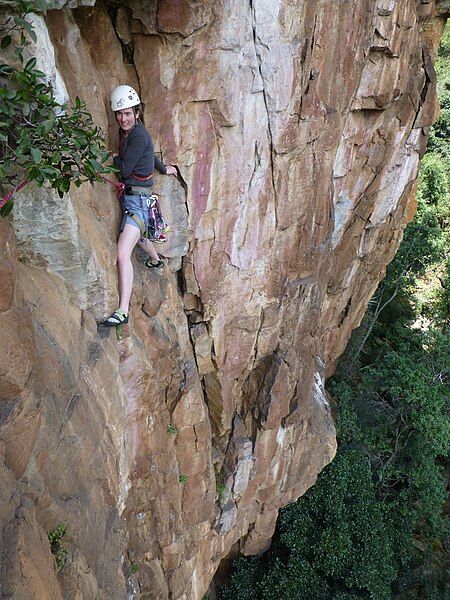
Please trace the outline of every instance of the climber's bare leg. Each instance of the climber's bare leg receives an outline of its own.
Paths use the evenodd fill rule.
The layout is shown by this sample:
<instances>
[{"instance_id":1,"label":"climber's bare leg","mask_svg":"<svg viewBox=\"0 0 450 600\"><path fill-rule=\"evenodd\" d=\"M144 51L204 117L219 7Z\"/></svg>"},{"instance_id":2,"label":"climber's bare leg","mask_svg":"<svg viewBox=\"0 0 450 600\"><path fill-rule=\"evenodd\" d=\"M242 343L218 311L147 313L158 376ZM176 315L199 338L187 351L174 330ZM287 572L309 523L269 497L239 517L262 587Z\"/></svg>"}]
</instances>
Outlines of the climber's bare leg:
<instances>
[{"instance_id":1,"label":"climber's bare leg","mask_svg":"<svg viewBox=\"0 0 450 600\"><path fill-rule=\"evenodd\" d=\"M138 243L141 248L153 259L157 261L161 260L152 242L149 240L145 238L140 238L140 239Z\"/></svg>"},{"instance_id":2,"label":"climber's bare leg","mask_svg":"<svg viewBox=\"0 0 450 600\"><path fill-rule=\"evenodd\" d=\"M118 244L118 257L120 308L126 313L128 313L132 290L133 282L133 268L131 260L131 254L140 237L140 232L139 228L127 223L119 237Z\"/></svg>"}]
</instances>

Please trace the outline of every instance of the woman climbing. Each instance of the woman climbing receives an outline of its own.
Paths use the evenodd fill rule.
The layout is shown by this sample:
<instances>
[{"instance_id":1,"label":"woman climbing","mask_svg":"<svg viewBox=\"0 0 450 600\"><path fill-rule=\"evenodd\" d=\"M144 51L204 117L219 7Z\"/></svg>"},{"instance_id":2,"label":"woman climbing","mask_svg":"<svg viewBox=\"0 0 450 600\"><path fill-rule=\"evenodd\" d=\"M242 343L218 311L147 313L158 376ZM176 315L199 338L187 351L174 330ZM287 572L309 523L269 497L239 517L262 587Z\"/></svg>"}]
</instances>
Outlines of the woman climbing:
<instances>
[{"instance_id":1,"label":"woman climbing","mask_svg":"<svg viewBox=\"0 0 450 600\"><path fill-rule=\"evenodd\" d=\"M172 166L165 166L154 154L153 142L144 126L139 122L140 104L139 96L133 88L127 85L121 85L111 93L111 108L120 127L119 138L119 153L113 154L114 165L120 170L120 179L124 186L124 192L121 199L123 216L118 244L119 296L119 306L109 318L103 323L107 326L117 326L127 323L129 319L128 314L133 282L133 268L131 260L131 253L137 244L146 251L149 257L145 264L149 267L162 268L164 264L151 241L142 235L148 219L149 198L152 193L154 167L162 174L177 175L176 167Z\"/></svg>"}]
</instances>

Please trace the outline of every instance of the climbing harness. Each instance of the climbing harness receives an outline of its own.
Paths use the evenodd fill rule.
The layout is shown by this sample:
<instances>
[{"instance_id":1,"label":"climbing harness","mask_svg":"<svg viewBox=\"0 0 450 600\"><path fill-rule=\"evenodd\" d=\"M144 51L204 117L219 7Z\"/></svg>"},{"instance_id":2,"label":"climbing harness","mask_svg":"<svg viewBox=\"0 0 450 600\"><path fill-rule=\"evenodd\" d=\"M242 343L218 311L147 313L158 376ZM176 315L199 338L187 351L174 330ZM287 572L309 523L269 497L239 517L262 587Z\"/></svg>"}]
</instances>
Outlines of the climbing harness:
<instances>
[{"instance_id":1,"label":"climbing harness","mask_svg":"<svg viewBox=\"0 0 450 600\"><path fill-rule=\"evenodd\" d=\"M130 217L135 222L139 229L143 240L148 239L151 241L162 241L161 238L165 240L164 233L168 232L169 228L165 222L160 208L158 196L154 194L147 196L144 194L139 194L142 206L142 212L147 214L147 218L146 223L142 220L140 216L132 211L125 209L124 214Z\"/></svg>"},{"instance_id":2,"label":"climbing harness","mask_svg":"<svg viewBox=\"0 0 450 600\"><path fill-rule=\"evenodd\" d=\"M129 210L124 210L124 214L128 216L135 222L139 229L143 240L148 239L151 241L165 241L164 233L168 232L170 228L165 222L160 208L158 196L153 193L149 196L146 193L147 190L141 186L136 186L126 185L122 183L118 183L100 174L101 178L115 186L117 191L119 200L124 193L132 195L139 196L141 200L142 212L148 215L146 224L139 215ZM154 175L152 173L147 179Z\"/></svg>"},{"instance_id":3,"label":"climbing harness","mask_svg":"<svg viewBox=\"0 0 450 600\"><path fill-rule=\"evenodd\" d=\"M153 172L152 172L147 176L141 176L134 173L131 174L131 177L139 181L147 181L153 178Z\"/></svg>"}]
</instances>

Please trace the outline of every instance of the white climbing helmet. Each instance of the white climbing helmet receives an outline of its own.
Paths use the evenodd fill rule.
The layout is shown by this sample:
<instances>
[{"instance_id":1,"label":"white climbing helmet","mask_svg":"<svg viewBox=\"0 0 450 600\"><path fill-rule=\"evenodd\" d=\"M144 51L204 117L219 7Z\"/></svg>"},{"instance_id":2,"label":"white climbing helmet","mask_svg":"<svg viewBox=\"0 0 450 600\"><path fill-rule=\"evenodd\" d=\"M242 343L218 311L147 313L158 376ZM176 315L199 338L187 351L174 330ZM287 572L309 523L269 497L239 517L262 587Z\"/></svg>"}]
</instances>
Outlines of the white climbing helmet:
<instances>
[{"instance_id":1,"label":"white climbing helmet","mask_svg":"<svg viewBox=\"0 0 450 600\"><path fill-rule=\"evenodd\" d=\"M137 93L131 86L125 85L121 85L116 87L111 94L111 99L110 99L112 111L117 111L136 106L140 104L140 99Z\"/></svg>"}]
</instances>

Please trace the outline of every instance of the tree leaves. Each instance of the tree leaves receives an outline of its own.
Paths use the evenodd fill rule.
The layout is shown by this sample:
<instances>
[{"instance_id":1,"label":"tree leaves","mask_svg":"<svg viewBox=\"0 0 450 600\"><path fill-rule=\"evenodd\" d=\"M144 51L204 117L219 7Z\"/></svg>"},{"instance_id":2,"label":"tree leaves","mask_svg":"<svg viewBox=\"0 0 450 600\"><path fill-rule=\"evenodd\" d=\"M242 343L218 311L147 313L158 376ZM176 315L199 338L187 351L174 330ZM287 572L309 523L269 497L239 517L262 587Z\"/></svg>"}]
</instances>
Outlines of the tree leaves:
<instances>
[{"instance_id":1,"label":"tree leaves","mask_svg":"<svg viewBox=\"0 0 450 600\"><path fill-rule=\"evenodd\" d=\"M4 26L0 25L0 48L4 49L14 44L14 39L20 39L13 52L21 59L22 67L13 66L6 61L0 64L0 76L7 81L0 86L0 155L2 159L0 186L1 195L14 190L16 185L25 177L41 186L47 183L56 190L60 196L69 191L71 182L78 186L87 181L100 181L99 173L113 172L116 168L107 164L110 160L103 133L95 124L83 101L77 96L72 107L58 103L44 73L36 68L36 57L32 57L23 65L23 49L37 39L32 24L27 19L25 14L31 10L31 5L19 2L25 12L21 16L13 16L13 29L20 32L20 36L10 36L11 20ZM2 216L11 210L12 206L8 203L2 212Z\"/></svg>"},{"instance_id":2,"label":"tree leaves","mask_svg":"<svg viewBox=\"0 0 450 600\"><path fill-rule=\"evenodd\" d=\"M38 148L33 148L33 147L29 149L31 153L34 161L38 164L41 162L42 158L42 151Z\"/></svg>"},{"instance_id":3,"label":"tree leaves","mask_svg":"<svg viewBox=\"0 0 450 600\"><path fill-rule=\"evenodd\" d=\"M26 64L24 67L24 71L32 71L36 65L37 61L38 60L34 57L32 57Z\"/></svg>"},{"instance_id":4,"label":"tree leaves","mask_svg":"<svg viewBox=\"0 0 450 600\"><path fill-rule=\"evenodd\" d=\"M52 129L53 129L55 125L56 117L55 113L52 110L49 115L49 118L42 123L43 129L43 134L45 135L49 134Z\"/></svg>"},{"instance_id":5,"label":"tree leaves","mask_svg":"<svg viewBox=\"0 0 450 600\"><path fill-rule=\"evenodd\" d=\"M6 49L11 43L12 39L10 35L5 35L1 40L0 44L0 48L2 49Z\"/></svg>"},{"instance_id":6,"label":"tree leaves","mask_svg":"<svg viewBox=\"0 0 450 600\"><path fill-rule=\"evenodd\" d=\"M37 37L33 27L31 23L27 21L23 18L16 16L14 18L13 16L14 23L21 28L21 29L26 31L31 39L35 44L37 41Z\"/></svg>"},{"instance_id":7,"label":"tree leaves","mask_svg":"<svg viewBox=\"0 0 450 600\"><path fill-rule=\"evenodd\" d=\"M11 200L10 200L4 204L4 205L0 210L0 217L3 218L4 218L9 215L13 207L13 201Z\"/></svg>"},{"instance_id":8,"label":"tree leaves","mask_svg":"<svg viewBox=\"0 0 450 600\"><path fill-rule=\"evenodd\" d=\"M8 65L3 63L4 64L0 64L0 75L8 75L12 74L15 70L12 66Z\"/></svg>"}]
</instances>

